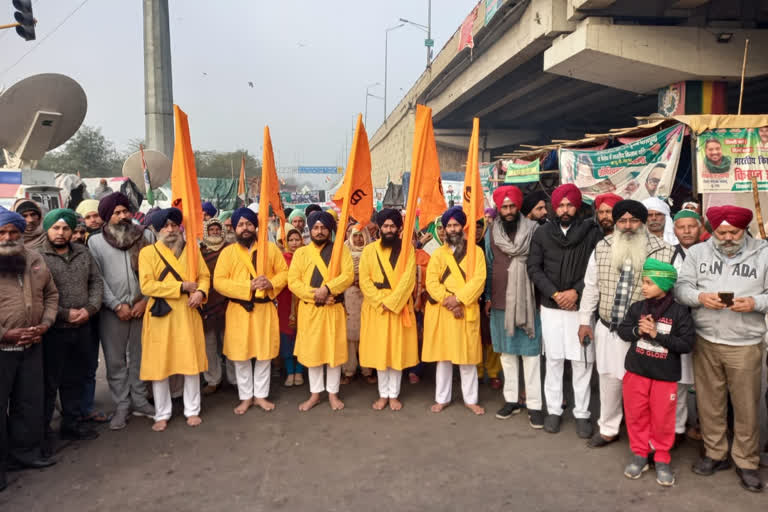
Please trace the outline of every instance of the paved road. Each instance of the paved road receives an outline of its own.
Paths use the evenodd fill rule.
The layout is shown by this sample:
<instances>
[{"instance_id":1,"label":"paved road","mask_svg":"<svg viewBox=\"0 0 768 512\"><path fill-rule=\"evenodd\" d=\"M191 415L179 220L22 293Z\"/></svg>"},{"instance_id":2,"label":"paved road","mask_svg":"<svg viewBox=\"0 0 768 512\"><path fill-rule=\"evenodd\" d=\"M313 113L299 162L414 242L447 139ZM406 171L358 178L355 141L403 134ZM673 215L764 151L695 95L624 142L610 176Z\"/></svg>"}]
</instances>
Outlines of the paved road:
<instances>
[{"instance_id":1,"label":"paved road","mask_svg":"<svg viewBox=\"0 0 768 512\"><path fill-rule=\"evenodd\" d=\"M573 421L568 412L559 436L529 429L525 413L501 422L491 414L500 406L500 393L481 386L481 400L490 413L477 418L457 402L440 414L429 413L434 384L428 381L416 386L403 384L404 409L398 412L370 410L376 387L356 382L342 389L347 408L339 413L331 412L326 401L308 413L298 413L297 406L308 390L273 386L277 409L270 414L252 409L245 417L235 417L231 412L238 399L231 387L204 401L203 426L193 430L185 425L178 406L166 433L153 433L147 418L134 418L123 432L104 431L97 441L67 445L58 453L59 464L46 470L12 473L9 489L0 495L0 511L135 511L241 510L440 511L466 510L593 511L755 511L765 509L768 493L755 495L742 490L732 470L707 478L694 475L689 469L699 448L690 442L673 453L673 467L677 472L678 484L671 490L656 485L652 471L636 482L621 476L629 452L624 434L622 442L599 450L590 450L576 436ZM105 407L108 402L104 381L100 379L98 398ZM460 390L456 381L454 395Z\"/></svg>"}]
</instances>

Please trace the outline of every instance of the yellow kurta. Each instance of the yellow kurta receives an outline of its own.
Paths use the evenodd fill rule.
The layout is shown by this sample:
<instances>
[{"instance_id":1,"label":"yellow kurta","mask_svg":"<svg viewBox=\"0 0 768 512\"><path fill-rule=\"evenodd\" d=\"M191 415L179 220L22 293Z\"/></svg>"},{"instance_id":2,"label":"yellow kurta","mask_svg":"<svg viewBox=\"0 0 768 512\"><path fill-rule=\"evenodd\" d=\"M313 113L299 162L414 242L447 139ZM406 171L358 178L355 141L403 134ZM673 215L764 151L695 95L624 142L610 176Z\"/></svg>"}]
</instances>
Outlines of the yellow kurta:
<instances>
[{"instance_id":1,"label":"yellow kurta","mask_svg":"<svg viewBox=\"0 0 768 512\"><path fill-rule=\"evenodd\" d=\"M268 246L268 256L266 277L274 287L265 294L271 302L257 302L253 304L253 311L249 312L240 304L230 301L227 307L225 317L226 325L223 344L223 352L231 361L245 361L255 358L259 360L270 360L278 356L280 342L277 309L273 301L286 286L287 278L287 266L283 257L276 245L270 242ZM252 262L257 246L255 242L249 251L238 242L224 248L218 258L214 273L214 288L222 295L231 299L249 301L252 297L250 282L258 276Z\"/></svg>"},{"instance_id":2,"label":"yellow kurta","mask_svg":"<svg viewBox=\"0 0 768 512\"><path fill-rule=\"evenodd\" d=\"M142 248L139 257L139 278L142 295L150 297L143 319L142 336L142 353L140 373L141 380L150 381L160 381L174 374L195 375L207 370L208 364L205 349L204 329L200 313L187 305L189 295L181 292L181 284L169 271L162 281L157 280L166 266L158 254L158 250L183 279L187 279L188 272L186 252L190 247L188 243L178 258L162 242ZM198 259L197 282L198 288L208 296L210 281L210 272L201 254ZM164 298L173 311L162 317L153 317L150 312L157 298ZM197 246L193 244L191 249L199 251Z\"/></svg>"},{"instance_id":3,"label":"yellow kurta","mask_svg":"<svg viewBox=\"0 0 768 512\"><path fill-rule=\"evenodd\" d=\"M317 260L320 256L320 249L311 242L308 246L300 247L294 254L288 273L288 285L291 291L298 299L299 303L297 315L297 332L294 353L301 364L307 367L314 367L327 364L333 368L346 362L348 358L346 327L346 314L343 305L339 303L329 306L315 306L314 301L314 293L316 289L310 285ZM352 259L348 248L344 245L343 249L340 275L328 281L326 269L320 268L323 279L323 284L328 286L332 295L339 295L354 282L354 268Z\"/></svg>"},{"instance_id":4,"label":"yellow kurta","mask_svg":"<svg viewBox=\"0 0 768 512\"><path fill-rule=\"evenodd\" d=\"M418 364L418 336L411 298L416 279L415 260L413 253L409 259L403 277L397 282L393 266L389 260L392 249L383 247L380 240L365 247L360 258L359 269L359 278L360 288L364 296L361 313L361 333L366 333L360 338L359 359L361 367L375 368L379 370L393 369L402 370ZM395 289L378 289L376 284L385 282L382 265L385 269L389 283ZM410 327L403 326L402 315L404 309L410 316ZM384 305L390 310L385 312Z\"/></svg>"},{"instance_id":5,"label":"yellow kurta","mask_svg":"<svg viewBox=\"0 0 768 512\"><path fill-rule=\"evenodd\" d=\"M485 260L480 247L472 279L466 283L461 273L451 272L442 284L440 280L448 266L448 258L454 259L450 246L443 245L433 253L427 266L426 287L428 293L438 304L427 303L425 310L422 360L426 362L439 361L450 361L455 364L478 364L482 359L480 324L480 314L478 300L484 289L486 274ZM450 311L442 306L442 300L451 295L455 295L459 302L464 305L464 318L456 319ZM466 273L467 257L460 262L459 267Z\"/></svg>"}]
</instances>

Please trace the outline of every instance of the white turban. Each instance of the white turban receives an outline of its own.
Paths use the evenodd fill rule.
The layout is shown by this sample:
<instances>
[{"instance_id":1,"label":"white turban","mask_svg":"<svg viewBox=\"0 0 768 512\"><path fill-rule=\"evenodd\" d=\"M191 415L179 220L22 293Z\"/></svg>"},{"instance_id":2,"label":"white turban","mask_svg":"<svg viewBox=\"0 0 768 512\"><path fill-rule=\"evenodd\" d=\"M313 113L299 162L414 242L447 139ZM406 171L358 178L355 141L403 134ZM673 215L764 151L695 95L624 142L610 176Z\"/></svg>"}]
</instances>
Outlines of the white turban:
<instances>
[{"instance_id":1,"label":"white turban","mask_svg":"<svg viewBox=\"0 0 768 512\"><path fill-rule=\"evenodd\" d=\"M642 201L647 210L651 210L663 213L665 216L665 224L663 237L664 241L672 245L677 245L679 242L674 233L674 224L670 214L672 213L669 206L667 203L656 197L650 197Z\"/></svg>"}]
</instances>

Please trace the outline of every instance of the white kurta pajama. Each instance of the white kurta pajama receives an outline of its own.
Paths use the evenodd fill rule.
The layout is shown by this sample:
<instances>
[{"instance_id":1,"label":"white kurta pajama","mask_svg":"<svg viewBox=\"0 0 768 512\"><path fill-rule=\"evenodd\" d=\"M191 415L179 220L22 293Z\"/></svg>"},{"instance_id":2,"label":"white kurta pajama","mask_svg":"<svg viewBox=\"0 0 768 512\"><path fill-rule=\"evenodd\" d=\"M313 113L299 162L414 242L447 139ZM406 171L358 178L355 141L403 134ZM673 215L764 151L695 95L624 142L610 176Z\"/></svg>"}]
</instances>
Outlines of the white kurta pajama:
<instances>
[{"instance_id":1,"label":"white kurta pajama","mask_svg":"<svg viewBox=\"0 0 768 512\"><path fill-rule=\"evenodd\" d=\"M589 407L590 401L590 382L595 359L595 343L590 344L586 350L586 361L584 357L584 350L578 338L578 329L581 324L579 312L555 309L542 306L540 311L542 328L543 350L546 357L544 389L548 413L560 416L563 412L562 404L563 398L563 373L566 359L571 361L574 398L573 414L576 419L588 419L590 415Z\"/></svg>"},{"instance_id":2,"label":"white kurta pajama","mask_svg":"<svg viewBox=\"0 0 768 512\"><path fill-rule=\"evenodd\" d=\"M622 382L625 372L625 358L630 345L598 321L593 329L595 336L595 360L599 377L600 399L600 417L598 421L600 432L603 436L610 437L618 435L623 414L622 389ZM592 325L594 314L597 310L600 297L598 286L598 274L594 250L589 260L584 280L584 289L580 305L579 316L581 325Z\"/></svg>"}]
</instances>

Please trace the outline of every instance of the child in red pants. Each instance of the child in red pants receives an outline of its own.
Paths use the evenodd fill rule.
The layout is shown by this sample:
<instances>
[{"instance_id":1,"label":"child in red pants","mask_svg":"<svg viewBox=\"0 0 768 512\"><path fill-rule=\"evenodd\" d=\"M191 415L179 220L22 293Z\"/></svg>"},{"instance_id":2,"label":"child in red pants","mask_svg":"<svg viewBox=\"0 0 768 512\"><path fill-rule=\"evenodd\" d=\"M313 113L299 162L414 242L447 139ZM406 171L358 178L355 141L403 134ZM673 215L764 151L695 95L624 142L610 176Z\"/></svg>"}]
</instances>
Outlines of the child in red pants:
<instances>
[{"instance_id":1,"label":"child in red pants","mask_svg":"<svg viewBox=\"0 0 768 512\"><path fill-rule=\"evenodd\" d=\"M695 331L690 310L674 301L672 292L677 276L675 268L670 264L650 258L644 262L642 292L645 300L632 304L618 330L619 337L632 344L625 358L626 373L623 380L623 401L632 457L624 472L625 477L637 479L649 468L648 457L651 450L655 451L656 482L668 487L674 484L675 478L670 466L670 451L675 439L675 421L677 390L677 382L681 377L680 354L691 352L695 339Z\"/></svg>"}]
</instances>

